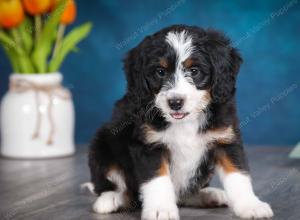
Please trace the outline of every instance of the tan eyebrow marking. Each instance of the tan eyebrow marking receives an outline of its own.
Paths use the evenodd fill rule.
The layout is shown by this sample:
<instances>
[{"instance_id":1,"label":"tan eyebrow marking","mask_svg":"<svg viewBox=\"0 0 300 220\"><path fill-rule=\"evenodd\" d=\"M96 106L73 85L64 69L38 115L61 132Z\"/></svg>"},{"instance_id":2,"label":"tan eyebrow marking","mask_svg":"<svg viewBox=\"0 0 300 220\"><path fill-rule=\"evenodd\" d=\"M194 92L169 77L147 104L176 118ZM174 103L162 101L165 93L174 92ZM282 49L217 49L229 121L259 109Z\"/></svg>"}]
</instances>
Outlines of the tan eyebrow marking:
<instances>
[{"instance_id":1,"label":"tan eyebrow marking","mask_svg":"<svg viewBox=\"0 0 300 220\"><path fill-rule=\"evenodd\" d=\"M186 68L190 68L193 64L193 60L191 58L187 58L183 63L183 66Z\"/></svg>"},{"instance_id":2,"label":"tan eyebrow marking","mask_svg":"<svg viewBox=\"0 0 300 220\"><path fill-rule=\"evenodd\" d=\"M165 58L161 58L159 62L162 67L167 68L168 68L168 63L166 59Z\"/></svg>"}]
</instances>

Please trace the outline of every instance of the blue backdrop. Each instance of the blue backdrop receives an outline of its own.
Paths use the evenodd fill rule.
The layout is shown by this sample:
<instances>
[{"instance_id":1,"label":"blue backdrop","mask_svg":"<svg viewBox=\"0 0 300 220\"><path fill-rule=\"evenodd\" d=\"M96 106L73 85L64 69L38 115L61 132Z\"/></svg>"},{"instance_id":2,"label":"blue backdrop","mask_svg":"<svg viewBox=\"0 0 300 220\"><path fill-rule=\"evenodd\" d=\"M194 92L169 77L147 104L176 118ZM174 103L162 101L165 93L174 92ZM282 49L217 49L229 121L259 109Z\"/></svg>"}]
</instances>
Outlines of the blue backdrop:
<instances>
[{"instance_id":1,"label":"blue backdrop","mask_svg":"<svg viewBox=\"0 0 300 220\"><path fill-rule=\"evenodd\" d=\"M90 140L97 127L110 118L112 108L115 101L123 95L126 86L123 73L121 60L127 50L134 46L145 36L166 26L179 23L209 27L222 30L231 38L234 45L238 47L244 59L244 63L241 69L238 82L238 107L244 139L247 144L264 144L291 145L300 140L300 42L300 0L239 1L183 0L162 0L158 1L150 0L145 1L135 0L102 0L77 0L78 8L77 23L92 21L94 25L93 31L87 40L80 44L80 53L70 55L61 70L64 74L64 85L71 89L74 96L77 117L76 130L76 143L85 143ZM0 97L7 90L8 76L11 71L8 61L0 49Z\"/></svg>"}]
</instances>

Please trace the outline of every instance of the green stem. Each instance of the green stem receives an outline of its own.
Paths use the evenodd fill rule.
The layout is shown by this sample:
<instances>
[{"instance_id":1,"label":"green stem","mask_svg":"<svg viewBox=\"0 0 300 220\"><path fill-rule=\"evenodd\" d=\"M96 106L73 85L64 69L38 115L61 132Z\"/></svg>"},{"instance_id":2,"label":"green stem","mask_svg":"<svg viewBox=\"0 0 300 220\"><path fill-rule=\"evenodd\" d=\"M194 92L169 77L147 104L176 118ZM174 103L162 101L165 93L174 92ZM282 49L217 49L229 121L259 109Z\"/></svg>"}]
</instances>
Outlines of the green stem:
<instances>
[{"instance_id":1,"label":"green stem","mask_svg":"<svg viewBox=\"0 0 300 220\"><path fill-rule=\"evenodd\" d=\"M20 72L21 73L32 73L34 70L30 60L25 52L22 47L21 41L22 39L18 29L15 28L11 29L11 34L16 45L15 44L17 55L15 58L17 60Z\"/></svg>"},{"instance_id":2,"label":"green stem","mask_svg":"<svg viewBox=\"0 0 300 220\"><path fill-rule=\"evenodd\" d=\"M34 15L35 21L35 36L36 42L37 42L41 33L42 27L42 20L41 15L36 15L35 17Z\"/></svg>"},{"instance_id":3,"label":"green stem","mask_svg":"<svg viewBox=\"0 0 300 220\"><path fill-rule=\"evenodd\" d=\"M16 28L12 28L14 29L11 29L11 34L16 45L16 47L21 48L22 48L21 41L21 37L19 32Z\"/></svg>"},{"instance_id":4,"label":"green stem","mask_svg":"<svg viewBox=\"0 0 300 220\"><path fill-rule=\"evenodd\" d=\"M11 49L10 47L6 47L5 45L2 45L8 57L8 59L9 59L12 66L12 68L15 74L16 73L20 73L21 71L19 69L18 62L15 55Z\"/></svg>"},{"instance_id":5,"label":"green stem","mask_svg":"<svg viewBox=\"0 0 300 220\"><path fill-rule=\"evenodd\" d=\"M66 27L64 24L60 24L58 30L55 44L52 57L53 59L56 56L61 45L61 44L64 34Z\"/></svg>"},{"instance_id":6,"label":"green stem","mask_svg":"<svg viewBox=\"0 0 300 220\"><path fill-rule=\"evenodd\" d=\"M12 28L14 29L11 29L11 35L13 38L15 45L15 46L17 49L18 51L18 49L22 49L21 46L21 39L20 34L16 28ZM22 66L18 61L19 61L18 57L14 57L13 59L16 59L10 62L15 64L12 64L15 66L14 69L17 69L21 72L20 73L24 71L23 67ZM19 66L16 68L17 64Z\"/></svg>"}]
</instances>

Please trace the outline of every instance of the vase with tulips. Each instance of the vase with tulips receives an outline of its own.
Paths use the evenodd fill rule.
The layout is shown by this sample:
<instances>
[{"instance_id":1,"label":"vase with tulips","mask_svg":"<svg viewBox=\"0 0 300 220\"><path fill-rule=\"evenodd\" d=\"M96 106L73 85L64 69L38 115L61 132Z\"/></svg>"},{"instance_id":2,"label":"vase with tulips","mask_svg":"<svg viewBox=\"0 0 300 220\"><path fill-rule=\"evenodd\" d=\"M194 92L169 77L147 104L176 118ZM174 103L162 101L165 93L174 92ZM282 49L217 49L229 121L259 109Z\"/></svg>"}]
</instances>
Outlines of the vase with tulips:
<instances>
[{"instance_id":1,"label":"vase with tulips","mask_svg":"<svg viewBox=\"0 0 300 220\"><path fill-rule=\"evenodd\" d=\"M91 23L88 22L66 32L67 26L74 22L77 12L75 0L0 0L0 45L10 61L13 72L10 76L9 90L2 99L0 115L1 135L1 154L4 156L20 158L40 158L66 156L74 153L74 112L71 94L61 83L63 78L59 70L65 58L70 52L78 50L77 44L87 36L91 29Z\"/></svg>"}]
</instances>

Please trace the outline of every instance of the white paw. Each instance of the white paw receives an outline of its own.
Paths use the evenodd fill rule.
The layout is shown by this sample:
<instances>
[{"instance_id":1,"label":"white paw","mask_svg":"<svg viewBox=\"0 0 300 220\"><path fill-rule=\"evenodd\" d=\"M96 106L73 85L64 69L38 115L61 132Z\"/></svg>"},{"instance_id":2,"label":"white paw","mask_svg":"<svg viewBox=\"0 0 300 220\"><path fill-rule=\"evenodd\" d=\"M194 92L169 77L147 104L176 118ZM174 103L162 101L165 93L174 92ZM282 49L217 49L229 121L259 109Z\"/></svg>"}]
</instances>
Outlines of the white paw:
<instances>
[{"instance_id":1,"label":"white paw","mask_svg":"<svg viewBox=\"0 0 300 220\"><path fill-rule=\"evenodd\" d=\"M175 204L174 207L166 208L162 207L158 207L155 209L151 209L143 208L142 213L142 220L180 220L178 208Z\"/></svg>"},{"instance_id":2,"label":"white paw","mask_svg":"<svg viewBox=\"0 0 300 220\"><path fill-rule=\"evenodd\" d=\"M266 203L261 201L257 198L253 198L253 199L241 202L237 201L236 204L233 204L233 210L238 217L249 219L258 218L270 218L273 216L273 212L269 204Z\"/></svg>"},{"instance_id":3,"label":"white paw","mask_svg":"<svg viewBox=\"0 0 300 220\"><path fill-rule=\"evenodd\" d=\"M210 187L200 190L200 195L204 206L217 206L228 205L228 201L226 193L223 190L211 187Z\"/></svg>"},{"instance_id":4,"label":"white paw","mask_svg":"<svg viewBox=\"0 0 300 220\"><path fill-rule=\"evenodd\" d=\"M123 194L118 192L112 191L108 191L110 192L105 192L101 194L101 196L97 198L96 202L94 203L93 208L94 212L98 213L103 214L114 212L118 210L124 203L124 201Z\"/></svg>"}]
</instances>

